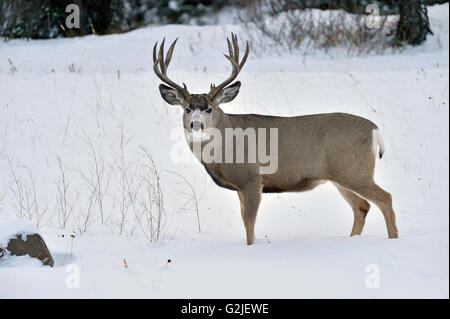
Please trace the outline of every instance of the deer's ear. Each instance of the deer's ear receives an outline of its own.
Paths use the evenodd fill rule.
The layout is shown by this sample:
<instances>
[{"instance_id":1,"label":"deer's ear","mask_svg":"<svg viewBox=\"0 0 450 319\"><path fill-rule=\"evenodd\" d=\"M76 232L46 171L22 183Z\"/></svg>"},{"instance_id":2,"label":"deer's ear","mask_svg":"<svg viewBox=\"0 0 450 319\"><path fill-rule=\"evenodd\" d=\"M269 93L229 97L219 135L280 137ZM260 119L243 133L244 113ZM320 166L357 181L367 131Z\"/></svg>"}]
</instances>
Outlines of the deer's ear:
<instances>
[{"instance_id":1,"label":"deer's ear","mask_svg":"<svg viewBox=\"0 0 450 319\"><path fill-rule=\"evenodd\" d=\"M221 90L221 91L216 98L217 103L226 103L231 101L238 95L241 84L241 83L242 82L238 81L237 82Z\"/></svg>"},{"instance_id":2,"label":"deer's ear","mask_svg":"<svg viewBox=\"0 0 450 319\"><path fill-rule=\"evenodd\" d=\"M184 101L184 99L178 91L170 87L160 83L159 87L160 93L163 99L168 103L172 105L182 105Z\"/></svg>"}]
</instances>

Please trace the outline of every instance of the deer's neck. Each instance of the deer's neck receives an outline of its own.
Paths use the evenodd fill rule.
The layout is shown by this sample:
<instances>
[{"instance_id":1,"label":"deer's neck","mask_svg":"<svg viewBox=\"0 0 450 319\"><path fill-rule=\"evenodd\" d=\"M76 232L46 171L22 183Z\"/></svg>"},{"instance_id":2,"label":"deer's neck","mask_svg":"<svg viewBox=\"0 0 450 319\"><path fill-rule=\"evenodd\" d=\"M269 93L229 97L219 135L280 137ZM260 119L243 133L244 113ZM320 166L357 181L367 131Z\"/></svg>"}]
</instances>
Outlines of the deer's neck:
<instances>
[{"instance_id":1,"label":"deer's neck","mask_svg":"<svg viewBox=\"0 0 450 319\"><path fill-rule=\"evenodd\" d=\"M206 165L211 166L212 163L203 161L205 160L201 155L206 145L210 149L212 148L213 153L217 151L218 149L222 149L224 141L225 131L226 128L234 128L236 125L230 115L218 108L214 111L218 113L215 114L216 120L215 127L205 130L204 135L200 138L191 133L187 133L186 134L187 130L185 130L187 142L192 153L199 159L202 164Z\"/></svg>"},{"instance_id":2,"label":"deer's neck","mask_svg":"<svg viewBox=\"0 0 450 319\"><path fill-rule=\"evenodd\" d=\"M242 126L239 122L238 118L234 117L230 114L226 113L219 108L217 108L216 112L218 112L217 117L218 118L216 126L223 134L226 127L227 128L234 128Z\"/></svg>"}]
</instances>

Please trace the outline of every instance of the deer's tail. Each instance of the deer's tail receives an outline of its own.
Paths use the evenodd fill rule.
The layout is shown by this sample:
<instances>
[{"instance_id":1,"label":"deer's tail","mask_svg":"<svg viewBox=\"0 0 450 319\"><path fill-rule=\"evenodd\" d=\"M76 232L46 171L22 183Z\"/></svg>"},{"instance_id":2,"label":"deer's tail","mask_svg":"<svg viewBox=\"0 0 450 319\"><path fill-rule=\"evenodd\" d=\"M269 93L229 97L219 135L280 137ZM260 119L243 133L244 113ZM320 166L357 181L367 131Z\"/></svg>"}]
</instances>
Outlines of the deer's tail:
<instances>
[{"instance_id":1,"label":"deer's tail","mask_svg":"<svg viewBox=\"0 0 450 319\"><path fill-rule=\"evenodd\" d=\"M381 136L378 128L373 130L373 149L375 154L376 154L377 148L378 145L378 154L380 159L381 159L385 151L385 146L383 140Z\"/></svg>"}]
</instances>

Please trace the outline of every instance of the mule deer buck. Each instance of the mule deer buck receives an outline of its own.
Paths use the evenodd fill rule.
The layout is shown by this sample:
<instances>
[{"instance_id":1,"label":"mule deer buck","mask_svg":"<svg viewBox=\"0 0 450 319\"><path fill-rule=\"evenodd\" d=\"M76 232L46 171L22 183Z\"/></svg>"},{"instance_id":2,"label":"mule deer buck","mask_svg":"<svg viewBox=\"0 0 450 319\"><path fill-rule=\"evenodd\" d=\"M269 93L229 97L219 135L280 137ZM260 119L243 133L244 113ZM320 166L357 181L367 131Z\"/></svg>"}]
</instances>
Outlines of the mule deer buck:
<instances>
[{"instance_id":1,"label":"mule deer buck","mask_svg":"<svg viewBox=\"0 0 450 319\"><path fill-rule=\"evenodd\" d=\"M159 88L162 98L171 105L179 105L184 109L183 121L189 148L197 155L192 135L201 132L200 149L203 150L209 142L214 144L213 154L216 159L229 150L228 146L217 139L217 133L211 142L210 132L214 130L224 137L229 129L238 130L245 133L254 130L259 142L262 130L277 129L277 154L278 166L275 171L268 173L260 173L264 163L260 160L242 162L237 159L237 154L232 153L232 161L206 161L200 155L199 159L215 183L222 187L237 191L241 207L241 213L246 231L247 245L254 244L254 226L262 193L299 192L309 190L326 181L332 182L353 210L354 220L351 236L361 234L370 205L368 201L375 203L384 215L389 239L398 237L391 195L378 186L373 180L376 156L383 157L384 147L377 126L369 120L354 115L342 113L335 113L288 117L281 117L252 114L226 114L218 105L232 101L237 95L242 84L238 81L232 84L246 62L249 52L248 42L242 60L239 59L239 49L236 35L232 34L231 41L227 38L228 52L225 56L232 66L231 75L218 86L211 84L209 94L190 94L185 83L181 86L168 78L167 71L177 39L173 43L164 57L164 39L157 53L157 42L153 49L153 68L155 73L166 85L160 83ZM269 142L256 145L248 133L243 139L247 157L250 158L250 150L257 148L268 148Z\"/></svg>"}]
</instances>

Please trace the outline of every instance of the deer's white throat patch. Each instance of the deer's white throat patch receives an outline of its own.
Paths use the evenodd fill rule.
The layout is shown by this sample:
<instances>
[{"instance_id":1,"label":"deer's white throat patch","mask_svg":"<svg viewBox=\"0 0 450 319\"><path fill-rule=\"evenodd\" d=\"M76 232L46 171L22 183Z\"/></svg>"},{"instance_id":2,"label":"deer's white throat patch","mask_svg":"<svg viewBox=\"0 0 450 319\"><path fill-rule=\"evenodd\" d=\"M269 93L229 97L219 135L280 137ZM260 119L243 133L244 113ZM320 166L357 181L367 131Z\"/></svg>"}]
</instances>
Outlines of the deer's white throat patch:
<instances>
[{"instance_id":1,"label":"deer's white throat patch","mask_svg":"<svg viewBox=\"0 0 450 319\"><path fill-rule=\"evenodd\" d=\"M209 141L213 135L213 128L205 128L207 129L196 131L198 132L193 132L189 130L185 129L184 131L186 139L189 142L198 142Z\"/></svg>"}]
</instances>

